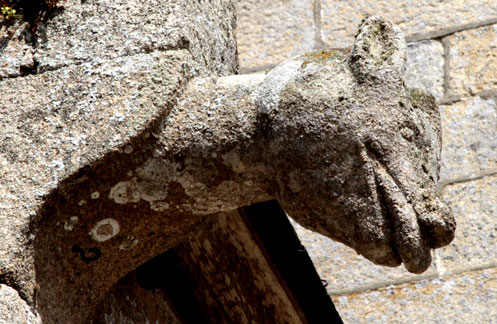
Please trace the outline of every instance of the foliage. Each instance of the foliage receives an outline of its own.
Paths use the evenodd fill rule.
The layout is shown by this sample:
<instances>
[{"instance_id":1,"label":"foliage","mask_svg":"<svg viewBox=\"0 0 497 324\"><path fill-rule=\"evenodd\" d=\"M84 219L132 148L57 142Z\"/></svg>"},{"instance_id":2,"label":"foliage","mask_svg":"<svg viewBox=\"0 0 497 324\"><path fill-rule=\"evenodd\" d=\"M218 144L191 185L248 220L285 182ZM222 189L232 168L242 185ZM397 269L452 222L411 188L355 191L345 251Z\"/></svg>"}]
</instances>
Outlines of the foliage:
<instances>
[{"instance_id":1,"label":"foliage","mask_svg":"<svg viewBox=\"0 0 497 324\"><path fill-rule=\"evenodd\" d=\"M41 12L48 12L56 8L59 0L0 0L0 18L2 15L5 20L14 19L24 19L28 21L32 22L39 16Z\"/></svg>"},{"instance_id":2,"label":"foliage","mask_svg":"<svg viewBox=\"0 0 497 324\"><path fill-rule=\"evenodd\" d=\"M3 6L3 5L0 7L1 13L5 18L6 19L17 18L21 18L24 16L21 14L17 14L17 10L9 6Z\"/></svg>"}]
</instances>

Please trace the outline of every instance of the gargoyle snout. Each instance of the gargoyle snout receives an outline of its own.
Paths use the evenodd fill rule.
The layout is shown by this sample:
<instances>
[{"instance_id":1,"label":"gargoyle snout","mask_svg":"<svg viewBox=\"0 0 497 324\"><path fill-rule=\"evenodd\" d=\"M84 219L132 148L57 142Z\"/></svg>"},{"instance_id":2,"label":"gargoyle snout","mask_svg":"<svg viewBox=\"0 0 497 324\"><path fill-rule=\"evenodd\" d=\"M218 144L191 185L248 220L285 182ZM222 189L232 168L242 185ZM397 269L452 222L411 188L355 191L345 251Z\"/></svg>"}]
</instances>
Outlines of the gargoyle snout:
<instances>
[{"instance_id":1,"label":"gargoyle snout","mask_svg":"<svg viewBox=\"0 0 497 324\"><path fill-rule=\"evenodd\" d=\"M453 216L450 208L447 204L443 202L438 193L434 193L434 196L428 198L429 200L424 202L424 206L423 211L419 211L418 214L419 222L425 232L425 236L427 237L430 247L434 249L448 245L454 238L455 234L456 222Z\"/></svg>"}]
</instances>

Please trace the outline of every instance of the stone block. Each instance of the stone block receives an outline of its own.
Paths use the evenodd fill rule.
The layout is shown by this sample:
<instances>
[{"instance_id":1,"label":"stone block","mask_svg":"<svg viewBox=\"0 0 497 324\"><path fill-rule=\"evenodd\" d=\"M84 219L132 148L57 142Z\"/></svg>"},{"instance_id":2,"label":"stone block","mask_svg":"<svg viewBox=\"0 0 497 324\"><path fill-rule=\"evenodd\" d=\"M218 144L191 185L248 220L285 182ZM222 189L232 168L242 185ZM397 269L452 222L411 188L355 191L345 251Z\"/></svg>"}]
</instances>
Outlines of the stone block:
<instances>
[{"instance_id":1,"label":"stone block","mask_svg":"<svg viewBox=\"0 0 497 324\"><path fill-rule=\"evenodd\" d=\"M0 264L0 273L5 276L14 274L26 282L32 278L34 269L23 258L30 259L33 253L24 249L32 237L27 230L30 220L39 210L45 196L69 175L107 154L124 151L132 158L142 147L137 144L125 146L149 127L152 122L167 112L180 87L186 80L184 69L195 64L186 50L137 54L138 55L98 63L94 61L39 74L16 78L8 78L0 81L0 186Z\"/></svg>"},{"instance_id":2,"label":"stone block","mask_svg":"<svg viewBox=\"0 0 497 324\"><path fill-rule=\"evenodd\" d=\"M456 324L479 323L494 323L497 316L497 268L465 273L457 275L392 286L366 292L332 297L335 305L344 323L382 323L449 323Z\"/></svg>"},{"instance_id":3,"label":"stone block","mask_svg":"<svg viewBox=\"0 0 497 324\"><path fill-rule=\"evenodd\" d=\"M224 75L236 72L237 68L234 10L231 3L225 0L203 1L190 0L182 1L165 1L157 0L147 1L133 0L129 1L99 0L68 0L61 3L62 9L39 28L38 44L35 55L39 71L53 70L63 66L96 60L100 61L159 50L188 49L196 60L213 72Z\"/></svg>"},{"instance_id":4,"label":"stone block","mask_svg":"<svg viewBox=\"0 0 497 324\"><path fill-rule=\"evenodd\" d=\"M495 54L497 50L497 24L489 26L462 31L448 37L446 40L450 49L449 74L450 78L449 85L449 91L451 95L464 96L477 94L483 91L497 91L497 58Z\"/></svg>"},{"instance_id":5,"label":"stone block","mask_svg":"<svg viewBox=\"0 0 497 324\"><path fill-rule=\"evenodd\" d=\"M437 100L440 100L444 95L444 49L440 41L422 41L408 44L407 53L406 85L411 88L418 88L426 91L434 95Z\"/></svg>"},{"instance_id":6,"label":"stone block","mask_svg":"<svg viewBox=\"0 0 497 324\"><path fill-rule=\"evenodd\" d=\"M483 99L479 97L474 97L449 105L441 105L443 141L441 165L441 181L479 174L483 170L497 168L497 106L495 98Z\"/></svg>"},{"instance_id":7,"label":"stone block","mask_svg":"<svg viewBox=\"0 0 497 324\"><path fill-rule=\"evenodd\" d=\"M455 239L451 244L437 251L437 254L440 260L440 270L450 272L485 266L489 264L497 264L497 175L484 177L473 181L455 184L447 186L443 191L443 195L446 201L450 204L457 222L457 227Z\"/></svg>"},{"instance_id":8,"label":"stone block","mask_svg":"<svg viewBox=\"0 0 497 324\"><path fill-rule=\"evenodd\" d=\"M381 15L398 25L406 35L410 37L418 35L438 32L445 29L470 23L482 22L497 16L497 3L492 0L477 0L469 2L460 0L439 1L425 0L417 1L413 0L396 2L372 0L364 1L321 0L322 31L323 40L331 47L349 47L353 43L356 27L365 15Z\"/></svg>"},{"instance_id":9,"label":"stone block","mask_svg":"<svg viewBox=\"0 0 497 324\"><path fill-rule=\"evenodd\" d=\"M237 28L237 35L240 65L242 72L260 69L280 63L286 59L313 49L315 41L315 30L312 0L265 1L259 0L238 0L236 4L238 17Z\"/></svg>"},{"instance_id":10,"label":"stone block","mask_svg":"<svg viewBox=\"0 0 497 324\"><path fill-rule=\"evenodd\" d=\"M392 268L376 265L357 253L352 249L340 243L334 241L324 236L306 229L290 219L297 233L299 238L309 254L321 279L326 280L328 284L327 289L328 293L333 294L374 288L382 286L387 286L393 283L420 279L437 275L436 269L434 263L424 274L416 275L408 272L403 266Z\"/></svg>"}]
</instances>

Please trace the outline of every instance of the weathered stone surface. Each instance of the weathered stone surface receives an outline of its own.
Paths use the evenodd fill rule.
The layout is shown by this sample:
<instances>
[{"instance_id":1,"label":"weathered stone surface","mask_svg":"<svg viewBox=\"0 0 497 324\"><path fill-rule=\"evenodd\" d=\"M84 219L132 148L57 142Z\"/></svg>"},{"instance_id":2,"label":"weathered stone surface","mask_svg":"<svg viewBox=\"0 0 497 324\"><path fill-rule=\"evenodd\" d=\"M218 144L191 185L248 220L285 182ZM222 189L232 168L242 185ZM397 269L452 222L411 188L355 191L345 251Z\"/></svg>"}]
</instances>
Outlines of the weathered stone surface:
<instances>
[{"instance_id":1,"label":"weathered stone surface","mask_svg":"<svg viewBox=\"0 0 497 324\"><path fill-rule=\"evenodd\" d=\"M8 24L0 19L0 79L7 77L15 77L23 74L23 71L34 69L33 49L30 43L29 29L28 24L23 22L20 20L16 20Z\"/></svg>"},{"instance_id":2,"label":"weathered stone surface","mask_svg":"<svg viewBox=\"0 0 497 324\"><path fill-rule=\"evenodd\" d=\"M387 286L394 283L403 282L410 280L419 280L428 277L437 275L437 270L434 263L422 274L418 275L410 273L405 269L400 267L392 268L379 266L369 261L351 249L340 243L334 241L324 236L306 229L292 221L299 238L309 254L321 279L326 280L328 284L326 288L329 294L342 294L346 292L371 289L380 286Z\"/></svg>"},{"instance_id":3,"label":"weathered stone surface","mask_svg":"<svg viewBox=\"0 0 497 324\"><path fill-rule=\"evenodd\" d=\"M440 1L424 0L415 0L395 2L371 0L364 1L321 0L322 31L323 39L330 47L348 47L352 44L355 31L354 26L358 24L364 16L380 14L399 26L406 36L413 36L419 34L424 34L445 29L449 27L486 20L497 16L497 3L492 0L479 0L470 2L461 0Z\"/></svg>"},{"instance_id":4,"label":"weathered stone surface","mask_svg":"<svg viewBox=\"0 0 497 324\"><path fill-rule=\"evenodd\" d=\"M474 175L478 175L482 170L497 168L497 106L495 98L483 99L479 97L473 97L453 104L441 106L443 140L442 157L441 180L447 180Z\"/></svg>"},{"instance_id":5,"label":"weathered stone surface","mask_svg":"<svg viewBox=\"0 0 497 324\"><path fill-rule=\"evenodd\" d=\"M286 59L313 49L315 40L315 28L313 14L313 5L311 0L268 1L258 0L239 0L236 2L238 18L237 37L241 71L259 69L280 63Z\"/></svg>"},{"instance_id":6,"label":"weathered stone surface","mask_svg":"<svg viewBox=\"0 0 497 324\"><path fill-rule=\"evenodd\" d=\"M37 324L41 323L41 319L36 315L28 305L19 295L17 291L9 286L0 283L0 324Z\"/></svg>"},{"instance_id":7,"label":"weathered stone surface","mask_svg":"<svg viewBox=\"0 0 497 324\"><path fill-rule=\"evenodd\" d=\"M96 60L104 60L141 53L149 53L156 50L188 49L197 61L208 68L209 74L215 72L221 75L236 73L237 69L234 8L230 0L220 0L200 2L192 0L179 1L141 1L137 0L127 1L68 0L62 3L63 9L45 24L40 26L38 39L34 57L38 64L38 71L52 70L63 66Z\"/></svg>"},{"instance_id":8,"label":"weathered stone surface","mask_svg":"<svg viewBox=\"0 0 497 324\"><path fill-rule=\"evenodd\" d=\"M0 82L0 130L0 194L2 198L0 205L0 231L3 241L0 247L0 272L5 281L12 283L19 281L25 282L22 291L26 295L34 288L34 267L30 246L35 234L29 231L30 223L35 220L45 196L57 187L64 178L103 156L116 152L127 152L130 160L133 155L133 138L147 129L154 120L167 113L172 101L187 78L186 71L195 64L186 50L161 53L143 54L101 63L92 62L24 78L5 79ZM86 202L99 197L98 189L82 195L79 203L83 206ZM69 229L72 217L77 220L80 215L76 214L67 217Z\"/></svg>"},{"instance_id":9,"label":"weathered stone surface","mask_svg":"<svg viewBox=\"0 0 497 324\"><path fill-rule=\"evenodd\" d=\"M361 293L333 297L336 308L345 323L376 323L380 324L387 323L452 323L456 324L477 323L494 323L497 316L497 268L467 273L394 286Z\"/></svg>"},{"instance_id":10,"label":"weathered stone surface","mask_svg":"<svg viewBox=\"0 0 497 324\"><path fill-rule=\"evenodd\" d=\"M0 206L0 232L3 240L0 246L0 281L16 288L27 303L41 302L38 309L47 322L76 322L85 316L89 296L68 295L60 299L67 291L45 289L52 281L64 285L64 271L56 272L60 263L53 261L44 249L51 249L45 243L38 221L47 221L48 238L52 225L70 232L84 221L87 202L105 198L93 182L78 198L79 211L59 220L56 215L50 214L50 195L58 195L63 186L59 186L68 176L79 171L83 178L89 177L85 169L103 157L123 154L119 162L131 164L147 156L141 149L147 147L146 142L154 138L152 131L168 112L189 79L198 74L228 75L238 70L234 36L234 16L232 3L228 1L216 1L203 5L195 1L139 2L123 2L65 1L62 8L57 9L49 19L40 21L34 51L7 62L7 71L2 76L20 76L24 66L30 73L45 72L36 76L0 80L0 139L0 192L2 199ZM1 32L7 35L2 41L6 60L10 60L13 52L31 41L24 25L13 25ZM116 235L119 229L111 219L104 217L83 231L96 240L103 241ZM96 255L77 246L55 246L64 255L80 256L83 261L94 260ZM138 243L131 237L123 237L119 246L124 250L132 249ZM169 241L179 239L171 235ZM97 291L91 298L99 297Z\"/></svg>"},{"instance_id":11,"label":"weathered stone surface","mask_svg":"<svg viewBox=\"0 0 497 324\"><path fill-rule=\"evenodd\" d=\"M31 303L36 292L37 309L48 323L85 323L110 288L121 278L144 262L174 245L187 233L195 230L204 217L275 197L292 217L305 226L348 245L375 263L394 266L403 262L408 270L415 273L425 271L431 263L430 249L447 245L454 236L455 222L436 190L440 152L440 117L434 98L421 91L407 91L404 84L406 46L400 30L385 20L373 16L361 24L354 48L348 58L337 52L314 52L289 60L266 75L197 78L188 81L202 70L187 50L155 52L102 62L98 60L24 78L3 80L0 85L2 92L2 164L6 165L0 188L6 192L0 219L8 244L0 249L1 278L20 290ZM219 72L207 61L203 68Z\"/></svg>"},{"instance_id":12,"label":"weathered stone surface","mask_svg":"<svg viewBox=\"0 0 497 324\"><path fill-rule=\"evenodd\" d=\"M458 223L458 227L453 244L442 249L437 252L444 268L442 270L447 272L479 267L491 264L497 265L497 175L484 177L481 179L447 186L443 192L443 196L451 206Z\"/></svg>"},{"instance_id":13,"label":"weathered stone surface","mask_svg":"<svg viewBox=\"0 0 497 324\"><path fill-rule=\"evenodd\" d=\"M497 91L497 58L495 55L497 48L497 24L494 25L463 31L447 37L447 41L450 48L449 75L450 76L449 89L451 95L465 96L477 94L483 91Z\"/></svg>"},{"instance_id":14,"label":"weathered stone surface","mask_svg":"<svg viewBox=\"0 0 497 324\"><path fill-rule=\"evenodd\" d=\"M409 43L407 49L407 60L406 85L411 88L418 88L433 94L438 101L444 96L444 50L440 41L422 41L418 42Z\"/></svg>"}]
</instances>

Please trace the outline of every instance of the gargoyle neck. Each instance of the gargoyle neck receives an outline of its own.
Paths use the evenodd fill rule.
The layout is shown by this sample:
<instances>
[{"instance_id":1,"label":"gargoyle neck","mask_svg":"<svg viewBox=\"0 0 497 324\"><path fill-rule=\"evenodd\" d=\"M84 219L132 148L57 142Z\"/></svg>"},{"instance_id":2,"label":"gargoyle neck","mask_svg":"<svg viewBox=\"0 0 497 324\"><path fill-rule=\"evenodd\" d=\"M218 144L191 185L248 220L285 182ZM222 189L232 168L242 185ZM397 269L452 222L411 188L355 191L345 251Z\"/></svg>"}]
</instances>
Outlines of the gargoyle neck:
<instances>
[{"instance_id":1,"label":"gargoyle neck","mask_svg":"<svg viewBox=\"0 0 497 324\"><path fill-rule=\"evenodd\" d=\"M193 213L210 214L220 211L234 209L240 206L271 199L271 195L267 193L264 174L264 166L260 144L257 139L257 109L251 98L254 88L263 80L263 75L246 75L217 78L193 79L164 122L163 131L158 135L159 147L155 153L144 166L143 170L147 169L147 165L161 168L160 174L170 182L179 184L185 192L185 204ZM148 174L147 170L141 173Z\"/></svg>"}]
</instances>

